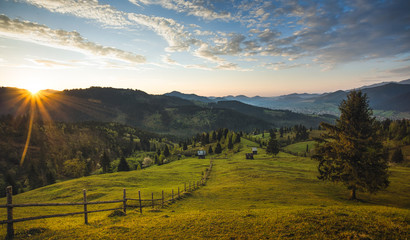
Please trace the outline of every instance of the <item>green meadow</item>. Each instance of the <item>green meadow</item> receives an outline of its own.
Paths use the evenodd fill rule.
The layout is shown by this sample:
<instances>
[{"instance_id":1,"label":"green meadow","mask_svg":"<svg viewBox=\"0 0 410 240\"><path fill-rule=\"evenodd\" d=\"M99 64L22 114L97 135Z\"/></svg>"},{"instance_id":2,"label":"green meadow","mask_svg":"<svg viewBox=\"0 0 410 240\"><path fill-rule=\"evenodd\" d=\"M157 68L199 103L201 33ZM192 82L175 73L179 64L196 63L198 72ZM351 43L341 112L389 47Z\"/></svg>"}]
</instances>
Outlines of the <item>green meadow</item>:
<instances>
[{"instance_id":1,"label":"green meadow","mask_svg":"<svg viewBox=\"0 0 410 240\"><path fill-rule=\"evenodd\" d=\"M214 166L206 185L163 208L144 208L142 215L137 208L128 208L126 216L109 217L110 212L93 213L89 214L89 225L84 224L82 215L31 221L15 224L16 239L207 239L397 239L408 239L410 235L410 169L402 166L391 166L390 187L376 195L358 193L359 201L348 201L348 191L343 186L317 180L317 163L309 158L296 156L281 152L275 157L265 154L264 150L260 149L254 160L246 160L245 155L255 143L243 139L240 152L214 156ZM152 191L159 198L163 189L168 199L172 189L183 188L185 182L198 181L209 164L209 159L187 158L160 166L149 167L143 170L91 176L59 183L14 196L14 203L53 202L82 202L82 189L88 190L88 200L98 201L122 199L122 189L126 188L128 198L137 198L139 189L145 199L150 199ZM66 212L82 211L82 206L77 207L43 208L14 208L14 218ZM120 207L120 203L104 206L89 206L90 210L109 207ZM4 224L0 230L1 237L5 236L6 228ZM305 147L290 146L293 150L306 148L306 143L300 143ZM6 212L3 207L0 214L2 220L6 218ZM1 204L6 203L3 197Z\"/></svg>"}]
</instances>

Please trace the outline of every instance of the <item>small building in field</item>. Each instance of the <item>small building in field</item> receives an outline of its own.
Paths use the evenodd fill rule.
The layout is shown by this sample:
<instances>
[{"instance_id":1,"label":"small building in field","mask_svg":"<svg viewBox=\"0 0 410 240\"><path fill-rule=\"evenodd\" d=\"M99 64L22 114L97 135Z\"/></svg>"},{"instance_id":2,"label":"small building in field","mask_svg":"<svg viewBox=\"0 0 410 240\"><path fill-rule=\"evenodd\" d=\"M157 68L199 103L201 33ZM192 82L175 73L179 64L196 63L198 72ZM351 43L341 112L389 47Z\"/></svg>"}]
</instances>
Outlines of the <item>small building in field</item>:
<instances>
[{"instance_id":1,"label":"small building in field","mask_svg":"<svg viewBox=\"0 0 410 240\"><path fill-rule=\"evenodd\" d=\"M197 154L199 159L205 159L206 153L206 151L204 150L198 150Z\"/></svg>"},{"instance_id":2,"label":"small building in field","mask_svg":"<svg viewBox=\"0 0 410 240\"><path fill-rule=\"evenodd\" d=\"M258 152L257 147L252 147L252 153L255 155L257 155L257 150Z\"/></svg>"},{"instance_id":3,"label":"small building in field","mask_svg":"<svg viewBox=\"0 0 410 240\"><path fill-rule=\"evenodd\" d=\"M254 153L246 153L246 159L254 159L253 154Z\"/></svg>"}]
</instances>

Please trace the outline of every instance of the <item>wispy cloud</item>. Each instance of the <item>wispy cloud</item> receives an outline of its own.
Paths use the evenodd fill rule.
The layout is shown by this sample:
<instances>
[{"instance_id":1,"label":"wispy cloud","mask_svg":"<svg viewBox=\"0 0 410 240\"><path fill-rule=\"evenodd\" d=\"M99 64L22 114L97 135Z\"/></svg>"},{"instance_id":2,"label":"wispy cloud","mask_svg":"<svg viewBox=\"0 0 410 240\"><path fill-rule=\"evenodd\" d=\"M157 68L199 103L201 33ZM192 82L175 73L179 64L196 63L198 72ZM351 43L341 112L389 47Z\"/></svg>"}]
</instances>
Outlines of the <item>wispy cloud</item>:
<instances>
[{"instance_id":1,"label":"wispy cloud","mask_svg":"<svg viewBox=\"0 0 410 240\"><path fill-rule=\"evenodd\" d=\"M393 69L389 71L391 73L403 75L407 75L408 77L410 74L410 66L403 66L405 67L401 67Z\"/></svg>"},{"instance_id":2,"label":"wispy cloud","mask_svg":"<svg viewBox=\"0 0 410 240\"><path fill-rule=\"evenodd\" d=\"M41 67L50 68L55 68L62 69L71 68L75 67L75 64L67 62L58 61L49 59L25 59Z\"/></svg>"},{"instance_id":3,"label":"wispy cloud","mask_svg":"<svg viewBox=\"0 0 410 240\"><path fill-rule=\"evenodd\" d=\"M222 11L221 12L217 12L213 10L214 7L211 1L197 1L175 0L128 0L132 3L138 6L145 5L159 5L164 8L176 11L182 13L187 13L187 15L191 15L199 17L205 19L210 20L214 20L219 19L228 20L232 18L231 13Z\"/></svg>"},{"instance_id":4,"label":"wispy cloud","mask_svg":"<svg viewBox=\"0 0 410 240\"><path fill-rule=\"evenodd\" d=\"M0 15L0 35L25 41L34 42L38 44L43 45L80 52L84 54L102 57L110 58L131 63L144 63L146 60L144 56L124 51L111 47L107 47L86 40L77 32L70 32L62 30L55 30L43 25L26 21L21 21L17 19L13 20L4 15Z\"/></svg>"},{"instance_id":5,"label":"wispy cloud","mask_svg":"<svg viewBox=\"0 0 410 240\"><path fill-rule=\"evenodd\" d=\"M140 14L136 14L130 13L128 16L130 20L138 24L148 27L161 36L168 42L169 46L167 49L169 51L187 51L192 44L198 43L199 41L191 37L190 33L185 30L184 26L178 23L172 19L162 17L148 16Z\"/></svg>"},{"instance_id":6,"label":"wispy cloud","mask_svg":"<svg viewBox=\"0 0 410 240\"><path fill-rule=\"evenodd\" d=\"M81 0L79 1L73 0L19 0L28 3L40 8L44 8L52 12L55 12L63 14L68 14L83 18L95 20L108 26L112 26L123 27L129 25L130 23L125 17L123 12L119 11L115 9L109 5L105 4L99 4L98 0Z\"/></svg>"},{"instance_id":7,"label":"wispy cloud","mask_svg":"<svg viewBox=\"0 0 410 240\"><path fill-rule=\"evenodd\" d=\"M289 69L301 67L307 67L310 65L304 64L299 64L301 63L295 64L288 64L284 62L277 62L275 63L265 63L261 65L262 67L273 70L278 71L280 70Z\"/></svg>"},{"instance_id":8,"label":"wispy cloud","mask_svg":"<svg viewBox=\"0 0 410 240\"><path fill-rule=\"evenodd\" d=\"M167 64L181 67L189 69L196 69L210 71L214 70L214 69L207 66L203 64L190 64L186 65L179 63L175 60L170 57L170 55L166 55L162 56L162 61Z\"/></svg>"}]
</instances>

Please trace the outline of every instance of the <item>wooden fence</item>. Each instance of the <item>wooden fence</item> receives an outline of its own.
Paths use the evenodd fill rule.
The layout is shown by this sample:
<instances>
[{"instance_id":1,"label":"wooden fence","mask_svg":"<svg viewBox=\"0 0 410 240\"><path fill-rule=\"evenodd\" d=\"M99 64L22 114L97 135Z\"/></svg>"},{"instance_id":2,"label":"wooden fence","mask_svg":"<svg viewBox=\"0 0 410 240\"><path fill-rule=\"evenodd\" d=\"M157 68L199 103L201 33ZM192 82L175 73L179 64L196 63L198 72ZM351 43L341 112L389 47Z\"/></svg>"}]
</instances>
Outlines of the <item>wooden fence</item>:
<instances>
[{"instance_id":1,"label":"wooden fence","mask_svg":"<svg viewBox=\"0 0 410 240\"><path fill-rule=\"evenodd\" d=\"M6 199L7 203L4 205L0 205L0 208L7 208L7 220L0 220L0 225L7 224L7 232L6 239L13 239L14 235L14 228L13 223L42 219L60 217L84 214L84 223L88 225L88 214L93 213L106 211L121 210L126 214L127 207L138 207L141 214L144 207L148 207L161 206L161 209L166 204L171 203L182 197L184 195L197 189L201 186L205 184L212 169L213 164L211 159L209 167L207 168L200 181L195 181L187 183L184 183L184 189L178 187L177 191L171 190L171 198L165 200L164 195L164 191L162 190L161 198L154 198L154 193L151 194L151 199L142 199L140 190L138 193L138 198L131 198L127 197L126 190L124 187L123 192L123 198L119 200L103 201L87 201L87 191L83 189L83 202L71 203L37 203L13 204L12 193L12 187L8 186L6 189ZM84 209L83 211L79 212L68 213L40 216L29 217L25 218L13 219L13 208L26 207L38 207L55 206L59 207L66 206L74 206L77 205L83 205ZM113 203L122 203L120 207L95 210L91 211L87 210L88 205L112 204ZM136 205L127 204L127 201L137 201Z\"/></svg>"}]
</instances>

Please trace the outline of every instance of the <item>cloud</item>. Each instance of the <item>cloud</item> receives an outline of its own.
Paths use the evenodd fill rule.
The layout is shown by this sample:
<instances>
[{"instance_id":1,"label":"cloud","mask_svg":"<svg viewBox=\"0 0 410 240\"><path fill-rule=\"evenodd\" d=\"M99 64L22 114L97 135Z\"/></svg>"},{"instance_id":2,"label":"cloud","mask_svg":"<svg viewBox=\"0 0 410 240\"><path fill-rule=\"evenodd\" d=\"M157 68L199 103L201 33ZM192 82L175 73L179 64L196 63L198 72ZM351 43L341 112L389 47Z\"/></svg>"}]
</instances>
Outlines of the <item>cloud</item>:
<instances>
[{"instance_id":1,"label":"cloud","mask_svg":"<svg viewBox=\"0 0 410 240\"><path fill-rule=\"evenodd\" d=\"M221 64L225 62L225 60L217 56L216 52L212 48L209 44L206 43L202 43L200 46L194 53L195 56L205 59L209 61Z\"/></svg>"},{"instance_id":2,"label":"cloud","mask_svg":"<svg viewBox=\"0 0 410 240\"><path fill-rule=\"evenodd\" d=\"M405 67L401 67L393 69L389 71L391 73L404 75L408 75L406 76L410 75L410 66L403 66Z\"/></svg>"},{"instance_id":3,"label":"cloud","mask_svg":"<svg viewBox=\"0 0 410 240\"><path fill-rule=\"evenodd\" d=\"M138 24L149 28L162 37L168 42L169 46L166 50L169 51L187 51L191 44L195 44L196 40L190 38L190 33L184 30L184 26L169 18L122 12L115 9L109 5L102 5L96 0L83 1L65 0L56 0L52 1L42 0L24 0L28 3L38 7L47 9L52 12L56 12L64 14L68 14L87 19L95 20L107 26L114 27L124 27L131 28L136 24ZM139 1L146 5L147 1ZM131 1L136 5L137 1Z\"/></svg>"},{"instance_id":4,"label":"cloud","mask_svg":"<svg viewBox=\"0 0 410 240\"><path fill-rule=\"evenodd\" d=\"M228 12L217 12L211 9L215 8L210 1L197 1L175 0L128 0L132 3L138 6L145 5L159 5L164 8L174 10L181 13L186 13L190 15L196 16L208 20L214 20L218 19L227 20L231 19L231 14Z\"/></svg>"},{"instance_id":5,"label":"cloud","mask_svg":"<svg viewBox=\"0 0 410 240\"><path fill-rule=\"evenodd\" d=\"M195 31L194 29L194 33L197 35L202 36L210 36L214 35L214 33L210 31L202 31L197 29Z\"/></svg>"},{"instance_id":6,"label":"cloud","mask_svg":"<svg viewBox=\"0 0 410 240\"><path fill-rule=\"evenodd\" d=\"M58 68L60 69L71 68L75 66L71 63L64 62L60 61L58 61L47 59L27 59L27 60L32 62L36 64L37 65L42 66L48 68Z\"/></svg>"},{"instance_id":7,"label":"cloud","mask_svg":"<svg viewBox=\"0 0 410 240\"><path fill-rule=\"evenodd\" d=\"M316 63L327 69L346 63L393 57L410 52L410 16L407 12L410 8L410 1L406 0L385 1L381 0L375 0L303 1L296 0L266 1L241 1L237 4L227 1L195 0L128 0L143 11L145 6L154 5L180 13L198 17L208 23L213 20L229 21L232 25L231 32L218 32L221 28L216 24L212 24L211 31L199 29L202 22L187 23L188 28L167 16L149 16L141 14L122 12L108 5L100 3L96 0L81 1L69 0L23 0L37 7L45 8L53 12L71 15L100 22L106 27L123 27L132 29L138 26L145 26L166 40L168 44L166 51L173 52L180 52L185 51L195 56L227 68L234 68L234 62L228 67L229 62L224 57L262 56L269 57L283 57L284 61L305 58L307 62L314 58Z\"/></svg>"},{"instance_id":8,"label":"cloud","mask_svg":"<svg viewBox=\"0 0 410 240\"><path fill-rule=\"evenodd\" d=\"M297 37L291 44L298 48L299 52L306 55L315 56L320 63L332 66L342 63L373 59L390 57L410 51L410 34L409 29L410 15L407 13L410 8L410 2L405 0L393 1L378 1L365 0L361 1L346 1L345 6L341 6L335 2L327 1L321 6L313 6L303 12L297 10L300 6L294 8L293 12L301 17L298 24L302 24L307 27L293 34Z\"/></svg>"},{"instance_id":9,"label":"cloud","mask_svg":"<svg viewBox=\"0 0 410 240\"><path fill-rule=\"evenodd\" d=\"M70 14L78 17L95 20L106 25L111 26L123 27L131 23L124 17L124 13L113 8L109 5L103 5L99 4L98 0L82 0L78 1L74 0L20 0L28 3L40 8L44 8L52 12L55 12L63 14Z\"/></svg>"},{"instance_id":10,"label":"cloud","mask_svg":"<svg viewBox=\"0 0 410 240\"><path fill-rule=\"evenodd\" d=\"M197 64L190 64L186 65L178 63L177 61L172 59L169 54L162 56L162 61L167 64L169 65L173 65L182 67L188 69L196 69L210 71L214 70L214 69L209 67L205 65Z\"/></svg>"},{"instance_id":11,"label":"cloud","mask_svg":"<svg viewBox=\"0 0 410 240\"><path fill-rule=\"evenodd\" d=\"M273 70L277 71L282 70L295 68L302 67L308 67L308 65L306 64L287 64L284 62L278 62L274 63L265 63L261 65L262 67Z\"/></svg>"},{"instance_id":12,"label":"cloud","mask_svg":"<svg viewBox=\"0 0 410 240\"><path fill-rule=\"evenodd\" d=\"M296 0L270 2L266 1L257 1L245 2L239 6L241 19L237 21L244 23L248 27L250 35L244 42L253 47L246 47L244 55L280 56L290 59L296 59L304 57L314 58L318 63L327 68L331 68L340 64L351 62L382 58L393 57L410 51L410 30L409 26L410 18L408 11L410 7L410 2L406 0L388 1L375 1L371 0L353 1L348 0L342 1L331 1L315 2L311 1L307 4ZM270 15L262 19L271 25L267 28L261 25L261 17L270 12ZM269 10L262 8L263 4L269 4ZM288 27L290 21L293 28Z\"/></svg>"},{"instance_id":13,"label":"cloud","mask_svg":"<svg viewBox=\"0 0 410 240\"><path fill-rule=\"evenodd\" d=\"M26 21L22 21L15 19L13 20L4 15L0 15L0 35L10 38L13 38L25 41L34 42L43 45L80 52L89 55L110 58L131 63L144 63L146 60L144 56L124 51L111 47L107 47L85 40L77 31L70 32L62 30L54 30L43 25Z\"/></svg>"},{"instance_id":14,"label":"cloud","mask_svg":"<svg viewBox=\"0 0 410 240\"><path fill-rule=\"evenodd\" d=\"M281 33L273 31L270 29L266 29L258 33L259 41L267 43L272 41L281 35L279 34Z\"/></svg>"},{"instance_id":15,"label":"cloud","mask_svg":"<svg viewBox=\"0 0 410 240\"><path fill-rule=\"evenodd\" d=\"M222 59L219 60L221 61L215 61L219 64L215 65L217 66L211 67L201 64L190 64L186 65L178 63L176 60L171 59L170 55L168 54L163 56L162 57L162 61L167 64L172 65L178 66L189 69L197 69L210 71L215 70L224 70L245 71L251 71L251 69L244 69L240 68L237 64L233 63L230 63Z\"/></svg>"},{"instance_id":16,"label":"cloud","mask_svg":"<svg viewBox=\"0 0 410 240\"><path fill-rule=\"evenodd\" d=\"M184 26L178 23L172 19L162 17L148 16L139 14L129 13L128 18L132 21L136 23L147 27L155 32L162 37L168 42L169 46L167 50L171 52L177 51L188 51L191 45L198 43L198 40L191 38L191 34L184 29Z\"/></svg>"}]
</instances>

